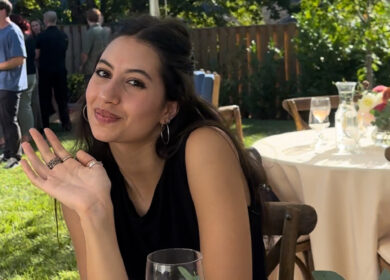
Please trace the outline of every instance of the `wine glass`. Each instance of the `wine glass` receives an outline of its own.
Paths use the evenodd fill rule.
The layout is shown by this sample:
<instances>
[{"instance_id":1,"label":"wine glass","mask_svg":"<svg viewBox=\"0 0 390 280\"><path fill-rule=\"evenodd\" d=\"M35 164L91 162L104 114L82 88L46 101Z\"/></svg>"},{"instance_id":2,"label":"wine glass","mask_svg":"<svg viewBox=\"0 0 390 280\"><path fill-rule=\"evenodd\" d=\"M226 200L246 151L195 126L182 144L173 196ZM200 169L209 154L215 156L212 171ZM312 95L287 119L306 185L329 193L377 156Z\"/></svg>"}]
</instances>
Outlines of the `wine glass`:
<instances>
[{"instance_id":1,"label":"wine glass","mask_svg":"<svg viewBox=\"0 0 390 280\"><path fill-rule=\"evenodd\" d=\"M202 257L201 253L195 250L183 248L171 248L156 251L151 253L147 256L146 271L146 280L204 280L202 261Z\"/></svg>"},{"instance_id":2,"label":"wine glass","mask_svg":"<svg viewBox=\"0 0 390 280\"><path fill-rule=\"evenodd\" d=\"M322 131L325 128L329 127L330 123L329 122L329 116L331 108L331 105L329 97L313 97L311 99L309 119L309 127L317 131L318 137L314 145L316 150L319 150L320 147L326 144L323 138Z\"/></svg>"}]
</instances>

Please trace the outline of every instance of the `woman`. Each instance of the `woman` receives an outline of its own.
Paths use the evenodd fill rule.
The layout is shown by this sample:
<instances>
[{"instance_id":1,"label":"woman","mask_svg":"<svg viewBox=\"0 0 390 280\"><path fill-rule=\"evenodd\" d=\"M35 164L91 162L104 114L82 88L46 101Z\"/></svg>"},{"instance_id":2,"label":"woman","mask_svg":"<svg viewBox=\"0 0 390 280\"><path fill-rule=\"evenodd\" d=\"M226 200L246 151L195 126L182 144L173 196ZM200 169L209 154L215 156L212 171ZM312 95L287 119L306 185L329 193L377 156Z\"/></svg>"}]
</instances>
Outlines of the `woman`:
<instances>
[{"instance_id":1,"label":"woman","mask_svg":"<svg viewBox=\"0 0 390 280\"><path fill-rule=\"evenodd\" d=\"M31 32L34 37L37 37L41 32L43 28L43 26L42 22L38 19L33 19L35 20L31 20Z\"/></svg>"},{"instance_id":2,"label":"woman","mask_svg":"<svg viewBox=\"0 0 390 280\"><path fill-rule=\"evenodd\" d=\"M36 82L32 93L31 104L33 112L34 118L34 127L37 129L41 131L43 126L42 123L40 105L39 99L38 84L38 80L35 61L35 49L37 37L41 32L43 28L43 26L42 22L38 19L33 19L35 20L31 20L31 35L28 39L29 43L33 46L33 53L31 53L30 60L31 58L34 62L34 68L35 78ZM54 108L51 108L52 111L55 111ZM26 39L26 43L27 45L27 41Z\"/></svg>"},{"instance_id":3,"label":"woman","mask_svg":"<svg viewBox=\"0 0 390 280\"><path fill-rule=\"evenodd\" d=\"M24 142L23 147L32 167L26 161L22 162L23 170L34 184L61 202L64 215L74 246L81 279L144 279L147 253L163 248L182 247L200 250L204 257L205 279L265 279L264 266L264 249L261 234L260 204L255 198L256 188L262 181L250 159L223 126L215 110L195 95L194 91L189 32L176 20L159 20L148 16L132 19L125 24L104 51L86 90L85 117L81 122L83 134L75 160L65 150L51 130L45 129L46 136L53 149L53 153L40 134L32 128L31 134L47 166L40 161L29 144Z\"/></svg>"}]
</instances>

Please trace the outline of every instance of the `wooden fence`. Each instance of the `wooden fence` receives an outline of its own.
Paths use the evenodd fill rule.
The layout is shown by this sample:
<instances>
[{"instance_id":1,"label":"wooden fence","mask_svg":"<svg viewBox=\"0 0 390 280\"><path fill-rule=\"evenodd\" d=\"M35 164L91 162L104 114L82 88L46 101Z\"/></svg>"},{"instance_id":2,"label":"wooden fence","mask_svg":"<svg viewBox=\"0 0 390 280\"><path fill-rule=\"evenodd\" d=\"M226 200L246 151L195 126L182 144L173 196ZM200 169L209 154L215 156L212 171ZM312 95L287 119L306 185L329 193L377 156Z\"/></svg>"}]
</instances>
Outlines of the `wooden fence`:
<instances>
[{"instance_id":1,"label":"wooden fence","mask_svg":"<svg viewBox=\"0 0 390 280\"><path fill-rule=\"evenodd\" d=\"M69 26L59 26L59 28L67 34L69 40L68 47L66 55L66 67L69 74L79 72L80 60L81 52L85 42L87 27L86 25L71 25Z\"/></svg>"},{"instance_id":2,"label":"wooden fence","mask_svg":"<svg viewBox=\"0 0 390 280\"><path fill-rule=\"evenodd\" d=\"M295 77L299 71L298 63L296 58L291 40L296 34L297 29L295 24L281 24L279 25L262 25L256 26L234 27L200 28L192 30L192 37L194 45L194 56L197 63L197 68L216 70L226 74L235 73L239 75L244 75L251 71L250 60L256 58L260 63L264 61L265 55L268 50L268 45L272 39L275 46L284 52L284 66L281 70L280 77L287 81ZM253 47L254 53L252 56L247 49Z\"/></svg>"},{"instance_id":3,"label":"wooden fence","mask_svg":"<svg viewBox=\"0 0 390 280\"><path fill-rule=\"evenodd\" d=\"M289 80L295 78L299 71L298 64L291 41L291 39L295 36L297 29L295 24L283 24L281 25L267 25L236 27L227 27L205 28L191 30L194 47L194 56L197 68L202 68L220 72L223 74L230 73L239 73L239 75L244 75L250 71L250 53L245 50L255 43L255 56L261 64L267 51L270 40L274 41L276 47L283 50L284 54L284 66L280 74L283 80ZM80 54L85 40L86 26L77 25L59 27L68 35L69 41L69 45L66 57L66 66L69 73L73 73L78 72L80 61Z\"/></svg>"}]
</instances>

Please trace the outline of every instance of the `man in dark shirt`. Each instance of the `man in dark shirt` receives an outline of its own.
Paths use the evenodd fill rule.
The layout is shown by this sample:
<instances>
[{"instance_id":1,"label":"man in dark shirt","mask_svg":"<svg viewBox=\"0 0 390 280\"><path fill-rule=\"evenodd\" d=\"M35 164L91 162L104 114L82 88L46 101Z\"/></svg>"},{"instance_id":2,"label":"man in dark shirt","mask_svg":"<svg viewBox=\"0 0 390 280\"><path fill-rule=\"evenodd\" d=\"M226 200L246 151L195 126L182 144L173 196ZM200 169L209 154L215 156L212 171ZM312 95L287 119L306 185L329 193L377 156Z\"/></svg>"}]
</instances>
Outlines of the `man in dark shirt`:
<instances>
[{"instance_id":1,"label":"man in dark shirt","mask_svg":"<svg viewBox=\"0 0 390 280\"><path fill-rule=\"evenodd\" d=\"M65 59L68 43L68 39L66 34L58 29L56 25L57 19L57 14L53 11L49 11L44 14L44 22L46 27L45 31L39 34L36 43L36 58L38 61L39 83L39 92L43 127L49 127L49 121L52 96L52 90L53 92L58 106L59 114L63 129L67 131L71 130L71 126L67 104L67 73L65 65Z\"/></svg>"}]
</instances>

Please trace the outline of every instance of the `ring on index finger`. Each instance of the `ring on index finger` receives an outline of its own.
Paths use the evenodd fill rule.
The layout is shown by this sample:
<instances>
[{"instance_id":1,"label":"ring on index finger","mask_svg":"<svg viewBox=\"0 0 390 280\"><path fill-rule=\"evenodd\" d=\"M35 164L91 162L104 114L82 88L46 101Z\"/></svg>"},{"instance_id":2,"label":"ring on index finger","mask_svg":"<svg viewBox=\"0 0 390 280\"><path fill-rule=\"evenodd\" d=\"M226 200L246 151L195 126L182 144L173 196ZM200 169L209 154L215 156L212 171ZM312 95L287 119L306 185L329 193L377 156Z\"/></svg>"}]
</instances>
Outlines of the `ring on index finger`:
<instances>
[{"instance_id":1,"label":"ring on index finger","mask_svg":"<svg viewBox=\"0 0 390 280\"><path fill-rule=\"evenodd\" d=\"M46 164L49 169L53 169L56 165L62 163L63 161L57 156L52 159Z\"/></svg>"},{"instance_id":2,"label":"ring on index finger","mask_svg":"<svg viewBox=\"0 0 390 280\"><path fill-rule=\"evenodd\" d=\"M63 161L61 162L65 162L67 160L72 158L72 156L70 155L68 155L61 159Z\"/></svg>"},{"instance_id":3,"label":"ring on index finger","mask_svg":"<svg viewBox=\"0 0 390 280\"><path fill-rule=\"evenodd\" d=\"M95 165L103 165L102 162L94 160L89 161L86 165L88 168L91 168Z\"/></svg>"}]
</instances>

